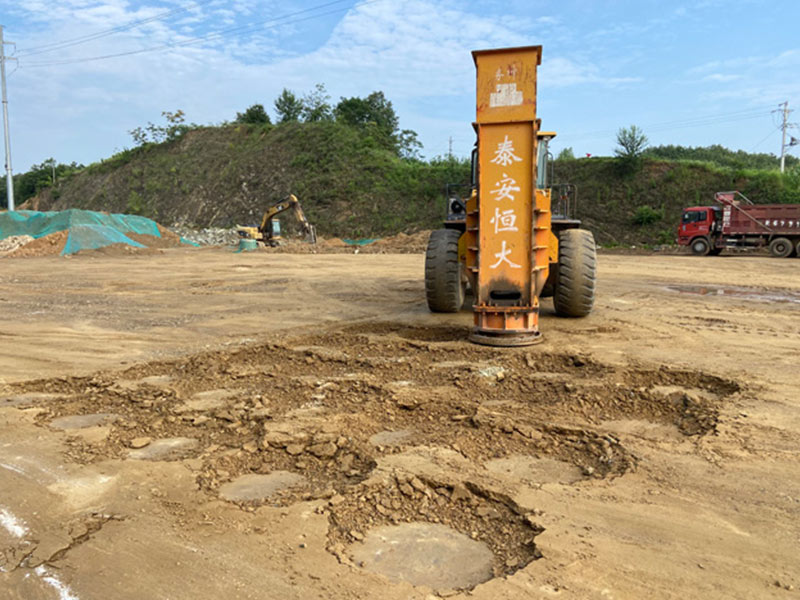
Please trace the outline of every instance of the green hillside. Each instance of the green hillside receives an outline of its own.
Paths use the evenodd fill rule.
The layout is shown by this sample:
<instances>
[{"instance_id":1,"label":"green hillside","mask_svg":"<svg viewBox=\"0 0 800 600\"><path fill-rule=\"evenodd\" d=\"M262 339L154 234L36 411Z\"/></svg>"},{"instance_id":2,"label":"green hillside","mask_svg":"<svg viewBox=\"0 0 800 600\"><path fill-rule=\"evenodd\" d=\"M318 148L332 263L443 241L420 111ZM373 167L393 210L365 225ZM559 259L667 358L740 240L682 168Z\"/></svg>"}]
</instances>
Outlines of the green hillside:
<instances>
[{"instance_id":1,"label":"green hillside","mask_svg":"<svg viewBox=\"0 0 800 600\"><path fill-rule=\"evenodd\" d=\"M277 126L245 124L191 129L174 141L140 146L82 170L39 193L39 209L80 208L142 214L166 224L179 223L202 227L256 223L265 207L293 192L301 201L310 219L324 235L353 236L383 235L407 229L434 226L442 214L443 204L438 201L446 182L468 178L469 166L465 161L445 160L425 162L401 159L367 132L332 121L305 123L289 123Z\"/></svg>"},{"instance_id":2,"label":"green hillside","mask_svg":"<svg viewBox=\"0 0 800 600\"><path fill-rule=\"evenodd\" d=\"M714 192L738 190L757 203L800 202L800 172L796 169L784 176L775 170L747 170L722 167L706 162L674 161L644 158L635 173L625 173L618 158L591 158L587 159L559 160L555 161L554 176L555 181L575 183L578 188L579 216L594 233L600 243L608 245L648 245L674 243L682 209L688 205L714 205Z\"/></svg>"},{"instance_id":3,"label":"green hillside","mask_svg":"<svg viewBox=\"0 0 800 600\"><path fill-rule=\"evenodd\" d=\"M314 122L265 123L186 128L164 143L147 142L91 166L59 166L54 186L47 168L21 176L39 193L28 204L41 210L75 208L141 214L167 225L178 223L200 227L256 223L266 206L291 193L297 195L320 233L327 236L370 237L437 227L444 213L444 190L447 183L466 183L469 178L469 161L453 159L418 160L404 157L371 127L356 127L333 119ZM647 155L632 169L615 158L562 159L555 161L555 181L576 183L579 193L579 215L602 244L647 245L672 242L683 206L712 203L714 191L738 189L757 202L800 202L800 173L796 166L785 176L776 171L723 167L707 162L662 159Z\"/></svg>"}]
</instances>

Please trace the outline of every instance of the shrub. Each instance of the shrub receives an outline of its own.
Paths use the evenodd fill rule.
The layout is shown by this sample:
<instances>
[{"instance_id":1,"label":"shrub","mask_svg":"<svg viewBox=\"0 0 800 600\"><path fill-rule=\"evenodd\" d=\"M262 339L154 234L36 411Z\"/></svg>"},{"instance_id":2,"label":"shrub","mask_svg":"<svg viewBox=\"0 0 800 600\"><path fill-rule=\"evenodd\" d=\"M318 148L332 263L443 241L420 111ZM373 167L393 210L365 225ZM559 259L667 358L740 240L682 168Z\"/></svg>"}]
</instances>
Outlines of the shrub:
<instances>
[{"instance_id":1,"label":"shrub","mask_svg":"<svg viewBox=\"0 0 800 600\"><path fill-rule=\"evenodd\" d=\"M641 226L650 225L664 219L664 209L655 209L646 205L642 206L638 207L633 217L634 224Z\"/></svg>"}]
</instances>

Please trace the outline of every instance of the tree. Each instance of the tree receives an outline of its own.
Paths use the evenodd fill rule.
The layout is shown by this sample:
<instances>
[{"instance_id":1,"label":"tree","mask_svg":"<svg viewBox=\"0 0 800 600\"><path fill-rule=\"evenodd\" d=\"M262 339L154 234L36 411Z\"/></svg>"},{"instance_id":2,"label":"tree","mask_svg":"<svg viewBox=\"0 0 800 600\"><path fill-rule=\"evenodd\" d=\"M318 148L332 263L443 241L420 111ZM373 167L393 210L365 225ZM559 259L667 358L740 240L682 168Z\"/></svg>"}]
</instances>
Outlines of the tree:
<instances>
[{"instance_id":1,"label":"tree","mask_svg":"<svg viewBox=\"0 0 800 600\"><path fill-rule=\"evenodd\" d=\"M399 150L400 141L398 135L399 120L393 108L392 104L381 91L375 91L365 98L356 97L348 98L342 98L334 110L334 114L337 121L366 130L373 134L379 144L396 152Z\"/></svg>"},{"instance_id":2,"label":"tree","mask_svg":"<svg viewBox=\"0 0 800 600\"><path fill-rule=\"evenodd\" d=\"M255 124L270 124L271 122L269 115L266 112L262 104L254 104L248 108L242 113L237 112L236 123Z\"/></svg>"},{"instance_id":3,"label":"tree","mask_svg":"<svg viewBox=\"0 0 800 600\"><path fill-rule=\"evenodd\" d=\"M661 159L674 160L688 160L708 162L721 166L736 169L762 169L766 170L777 169L779 158L772 153L749 153L742 150L731 150L720 145L716 144L705 147L687 147L676 145L665 145L648 147L645 152L645 156ZM787 154L786 159L786 167L800 165L800 159Z\"/></svg>"},{"instance_id":4,"label":"tree","mask_svg":"<svg viewBox=\"0 0 800 600\"><path fill-rule=\"evenodd\" d=\"M399 124L399 121L391 103L381 91L375 91L365 98L354 97L341 99L335 110L336 119L351 125L362 126L373 124L383 131L390 135L395 133Z\"/></svg>"},{"instance_id":5,"label":"tree","mask_svg":"<svg viewBox=\"0 0 800 600\"><path fill-rule=\"evenodd\" d=\"M638 159L642 154L648 144L648 137L636 125L632 125L628 128L620 127L616 138L618 146L615 150L615 155L620 158L627 159Z\"/></svg>"},{"instance_id":6,"label":"tree","mask_svg":"<svg viewBox=\"0 0 800 600\"><path fill-rule=\"evenodd\" d=\"M53 195L57 194L56 184L61 183L62 179L67 178L76 172L81 170L83 166L73 161L70 165L59 163L52 157L39 164L34 164L27 172L14 174L14 188L16 201L20 204L37 195L45 188L54 188ZM0 203L6 199L6 181L4 177L0 179Z\"/></svg>"},{"instance_id":7,"label":"tree","mask_svg":"<svg viewBox=\"0 0 800 600\"><path fill-rule=\"evenodd\" d=\"M567 147L562 149L555 160L575 160L575 158L572 147Z\"/></svg>"},{"instance_id":8,"label":"tree","mask_svg":"<svg viewBox=\"0 0 800 600\"><path fill-rule=\"evenodd\" d=\"M278 123L297 122L303 113L303 102L290 90L285 88L274 102L274 106L278 119Z\"/></svg>"},{"instance_id":9,"label":"tree","mask_svg":"<svg viewBox=\"0 0 800 600\"><path fill-rule=\"evenodd\" d=\"M403 129L397 137L398 141L398 153L400 157L409 160L420 160L420 151L423 146L421 142L419 142L417 133L415 131L408 129Z\"/></svg>"},{"instance_id":10,"label":"tree","mask_svg":"<svg viewBox=\"0 0 800 600\"><path fill-rule=\"evenodd\" d=\"M172 141L178 138L184 133L197 125L189 125L185 124L185 113L180 109L174 112L164 111L161 113L167 122L166 126L158 126L149 121L146 127L138 127L128 132L134 140L137 145L142 145L146 143L160 143L166 141Z\"/></svg>"},{"instance_id":11,"label":"tree","mask_svg":"<svg viewBox=\"0 0 800 600\"><path fill-rule=\"evenodd\" d=\"M304 96L302 102L302 116L305 122L329 121L333 118L332 109L330 102L330 97L327 93L325 86L322 84L316 84L315 89Z\"/></svg>"}]
</instances>

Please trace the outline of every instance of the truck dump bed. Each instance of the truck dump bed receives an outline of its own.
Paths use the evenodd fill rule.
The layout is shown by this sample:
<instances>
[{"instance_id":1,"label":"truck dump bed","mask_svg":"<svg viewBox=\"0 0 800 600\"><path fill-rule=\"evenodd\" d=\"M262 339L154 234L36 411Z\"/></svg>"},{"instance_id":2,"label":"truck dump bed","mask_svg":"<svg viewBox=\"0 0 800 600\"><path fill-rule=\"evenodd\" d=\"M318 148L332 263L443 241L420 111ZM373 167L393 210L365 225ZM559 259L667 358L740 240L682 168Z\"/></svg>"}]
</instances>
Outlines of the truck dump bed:
<instances>
[{"instance_id":1,"label":"truck dump bed","mask_svg":"<svg viewBox=\"0 0 800 600\"><path fill-rule=\"evenodd\" d=\"M800 204L773 204L769 205L743 204L733 198L733 194L721 193L716 196L717 201L723 205L722 224L722 235L761 235L765 234L780 235L800 235Z\"/></svg>"}]
</instances>

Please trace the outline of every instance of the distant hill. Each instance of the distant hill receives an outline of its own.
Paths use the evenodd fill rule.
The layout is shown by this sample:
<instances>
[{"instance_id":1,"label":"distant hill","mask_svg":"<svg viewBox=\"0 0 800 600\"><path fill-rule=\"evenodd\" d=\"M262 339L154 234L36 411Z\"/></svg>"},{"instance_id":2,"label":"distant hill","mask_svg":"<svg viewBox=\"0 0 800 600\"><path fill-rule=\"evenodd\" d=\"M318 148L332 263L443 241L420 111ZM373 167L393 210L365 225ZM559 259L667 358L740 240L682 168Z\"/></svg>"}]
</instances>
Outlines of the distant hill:
<instances>
[{"instance_id":1,"label":"distant hill","mask_svg":"<svg viewBox=\"0 0 800 600\"><path fill-rule=\"evenodd\" d=\"M764 153L749 153L741 150L733 151L718 145L713 145L705 147L687 147L676 145L662 145L647 148L644 152L645 156L658 159L699 161L704 162L720 167L729 167L735 169L753 169L776 170L780 159L772 154ZM800 165L800 159L788 154L785 157L785 167L791 169Z\"/></svg>"},{"instance_id":2,"label":"distant hill","mask_svg":"<svg viewBox=\"0 0 800 600\"><path fill-rule=\"evenodd\" d=\"M292 193L299 198L310 219L322 234L354 237L391 234L403 230L434 227L444 213L444 203L440 201L446 183L468 180L469 162L455 159L426 162L400 158L371 137L367 132L335 122L289 123L277 126L244 124L191 129L174 141L136 147L61 179L56 188L44 188L35 201L40 209L63 209L71 207L141 214L168 225L178 223L204 227L257 223L266 207Z\"/></svg>"},{"instance_id":3,"label":"distant hill","mask_svg":"<svg viewBox=\"0 0 800 600\"><path fill-rule=\"evenodd\" d=\"M42 209L80 208L145 215L167 225L177 223L202 227L257 223L265 207L292 192L299 197L309 217L321 234L349 237L374 237L438 227L444 214L445 184L469 182L469 160L441 159L426 161L401 158L373 137L369 131L334 121L277 124L246 124L193 128L169 142L145 144L88 167L73 166L59 177L55 186L44 184L30 204ZM637 171L623 170L616 158L559 159L554 164L556 181L576 183L579 191L579 215L601 243L630 245L672 243L683 206L711 203L715 191L738 189L757 202L800 202L800 176L797 169L783 176L774 170L749 170L689 160L670 160L646 156Z\"/></svg>"}]
</instances>

